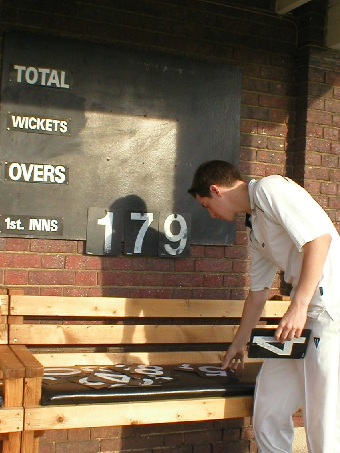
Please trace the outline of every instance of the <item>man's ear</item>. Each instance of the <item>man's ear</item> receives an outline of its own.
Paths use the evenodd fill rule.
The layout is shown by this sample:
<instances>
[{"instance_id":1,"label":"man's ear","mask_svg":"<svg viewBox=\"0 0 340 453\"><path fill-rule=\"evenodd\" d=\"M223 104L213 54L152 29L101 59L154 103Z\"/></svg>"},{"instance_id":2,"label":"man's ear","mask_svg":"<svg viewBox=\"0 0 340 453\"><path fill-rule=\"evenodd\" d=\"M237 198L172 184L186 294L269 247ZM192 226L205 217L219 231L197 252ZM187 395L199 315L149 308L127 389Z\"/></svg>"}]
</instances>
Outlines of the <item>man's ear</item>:
<instances>
[{"instance_id":1,"label":"man's ear","mask_svg":"<svg viewBox=\"0 0 340 453\"><path fill-rule=\"evenodd\" d=\"M214 192L217 196L221 196L221 191L219 187L220 186L218 186L214 184L210 186L210 191L213 195Z\"/></svg>"}]
</instances>

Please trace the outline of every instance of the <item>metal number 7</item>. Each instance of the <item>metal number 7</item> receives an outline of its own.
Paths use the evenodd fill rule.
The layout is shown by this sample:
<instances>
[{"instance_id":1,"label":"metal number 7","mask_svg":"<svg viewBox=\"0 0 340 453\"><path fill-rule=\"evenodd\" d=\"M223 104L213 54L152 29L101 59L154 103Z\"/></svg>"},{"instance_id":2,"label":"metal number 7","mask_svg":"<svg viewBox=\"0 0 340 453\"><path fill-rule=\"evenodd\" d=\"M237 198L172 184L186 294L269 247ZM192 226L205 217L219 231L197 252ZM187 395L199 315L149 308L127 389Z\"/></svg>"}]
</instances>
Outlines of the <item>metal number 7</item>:
<instances>
[{"instance_id":1,"label":"metal number 7","mask_svg":"<svg viewBox=\"0 0 340 453\"><path fill-rule=\"evenodd\" d=\"M153 213L143 213L145 214L137 213L131 213L131 220L142 220L144 221L137 235L134 248L134 253L136 254L140 254L142 250L143 241L147 230L153 221L154 215L153 217Z\"/></svg>"}]
</instances>

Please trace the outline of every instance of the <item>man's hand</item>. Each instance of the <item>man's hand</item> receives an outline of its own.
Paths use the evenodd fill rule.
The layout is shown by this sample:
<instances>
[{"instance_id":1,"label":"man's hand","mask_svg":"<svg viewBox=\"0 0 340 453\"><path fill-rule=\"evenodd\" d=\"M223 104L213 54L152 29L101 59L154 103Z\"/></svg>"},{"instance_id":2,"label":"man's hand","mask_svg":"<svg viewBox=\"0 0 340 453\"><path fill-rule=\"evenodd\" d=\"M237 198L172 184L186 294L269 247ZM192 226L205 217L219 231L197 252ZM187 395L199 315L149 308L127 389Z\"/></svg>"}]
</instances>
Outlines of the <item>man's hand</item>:
<instances>
[{"instance_id":1,"label":"man's hand","mask_svg":"<svg viewBox=\"0 0 340 453\"><path fill-rule=\"evenodd\" d=\"M275 338L280 341L283 342L287 340L291 340L294 338L299 338L306 323L307 317L307 310L308 306L300 306L296 304L292 303L289 307L287 311L281 320L275 333Z\"/></svg>"},{"instance_id":2,"label":"man's hand","mask_svg":"<svg viewBox=\"0 0 340 453\"><path fill-rule=\"evenodd\" d=\"M221 370L222 369L224 369L229 368L235 370L241 364L242 369L244 366L244 360L245 348L238 348L231 344L229 348L226 352L222 360Z\"/></svg>"}]
</instances>

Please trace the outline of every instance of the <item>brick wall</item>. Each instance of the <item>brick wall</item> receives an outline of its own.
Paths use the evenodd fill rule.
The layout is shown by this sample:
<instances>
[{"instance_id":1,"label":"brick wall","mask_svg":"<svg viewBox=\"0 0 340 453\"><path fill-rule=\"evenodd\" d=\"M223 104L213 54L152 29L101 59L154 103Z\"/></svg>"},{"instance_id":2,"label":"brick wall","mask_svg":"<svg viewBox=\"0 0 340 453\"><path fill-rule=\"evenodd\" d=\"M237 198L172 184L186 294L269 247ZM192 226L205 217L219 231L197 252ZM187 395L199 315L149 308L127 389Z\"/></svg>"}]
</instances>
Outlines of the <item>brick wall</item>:
<instances>
[{"instance_id":1,"label":"brick wall","mask_svg":"<svg viewBox=\"0 0 340 453\"><path fill-rule=\"evenodd\" d=\"M0 39L6 30L21 30L44 35L60 36L132 48L140 48L237 65L243 70L241 125L240 169L247 180L275 173L287 174L302 183L327 210L339 229L340 223L339 194L340 60L340 53L323 48L324 0L313 0L287 17L278 17L273 13L274 0L182 0L97 0L68 1L36 0L0 0ZM244 221L237 219L236 245L230 246L192 246L190 258L180 259L85 256L83 241L7 238L0 238L0 281L3 288L22 287L30 294L136 296L172 298L242 298L246 295L248 258ZM40 453L80 453L125 451L161 453L170 452L196 453L243 452L256 451L250 428L250 419L208 423L47 432L41 439ZM279 274L272 288L273 294L284 290Z\"/></svg>"}]
</instances>

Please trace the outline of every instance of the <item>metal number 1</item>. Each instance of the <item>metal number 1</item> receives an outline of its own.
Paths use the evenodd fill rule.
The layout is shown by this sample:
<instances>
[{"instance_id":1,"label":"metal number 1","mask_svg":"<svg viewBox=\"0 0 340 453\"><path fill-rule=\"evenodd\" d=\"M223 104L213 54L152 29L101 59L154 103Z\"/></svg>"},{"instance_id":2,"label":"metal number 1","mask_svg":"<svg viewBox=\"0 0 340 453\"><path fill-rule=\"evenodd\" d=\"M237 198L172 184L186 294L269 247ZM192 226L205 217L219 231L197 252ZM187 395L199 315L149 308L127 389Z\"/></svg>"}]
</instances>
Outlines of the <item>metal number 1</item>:
<instances>
[{"instance_id":1,"label":"metal number 1","mask_svg":"<svg viewBox=\"0 0 340 453\"><path fill-rule=\"evenodd\" d=\"M97 224L103 226L105 226L104 233L104 253L108 255L111 251L112 240L112 236L114 232L113 227L113 212L108 211L104 217L100 219L97 220Z\"/></svg>"}]
</instances>

